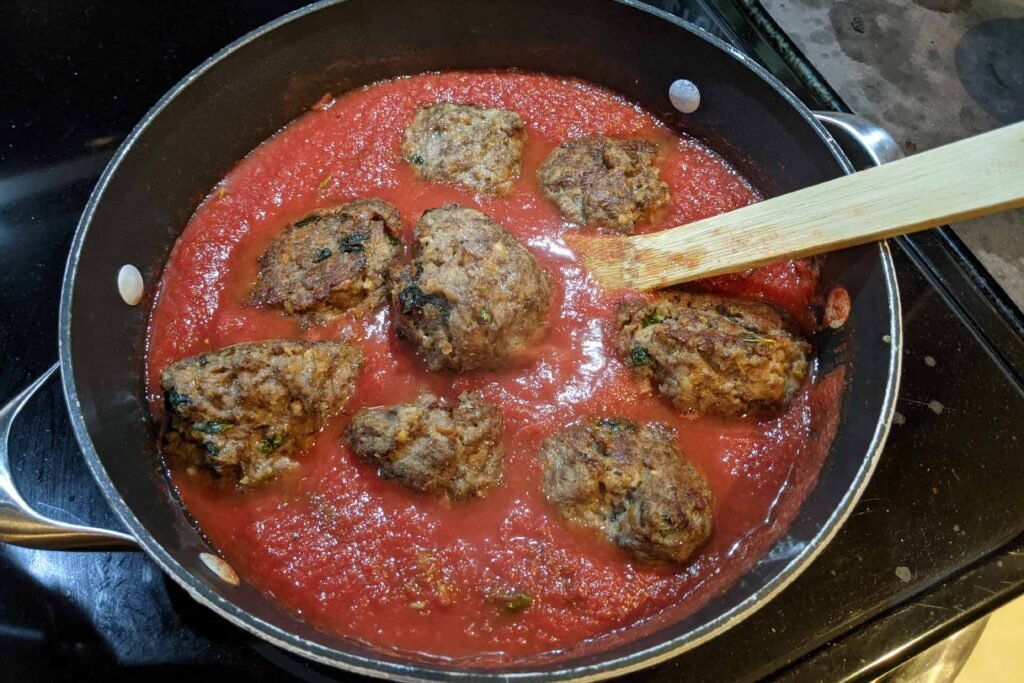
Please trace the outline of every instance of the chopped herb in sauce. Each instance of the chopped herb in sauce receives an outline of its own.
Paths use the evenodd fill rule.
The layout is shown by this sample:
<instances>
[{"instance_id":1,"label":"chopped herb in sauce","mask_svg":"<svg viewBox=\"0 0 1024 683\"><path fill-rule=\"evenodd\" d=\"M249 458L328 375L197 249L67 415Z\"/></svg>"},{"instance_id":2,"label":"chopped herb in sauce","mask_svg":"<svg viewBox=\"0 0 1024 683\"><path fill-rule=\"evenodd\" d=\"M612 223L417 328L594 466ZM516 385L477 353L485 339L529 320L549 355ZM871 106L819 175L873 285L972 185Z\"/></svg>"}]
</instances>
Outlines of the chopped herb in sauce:
<instances>
[{"instance_id":1,"label":"chopped herb in sauce","mask_svg":"<svg viewBox=\"0 0 1024 683\"><path fill-rule=\"evenodd\" d=\"M396 237L394 235L388 234L387 236L389 243L393 246L399 246L402 242Z\"/></svg>"},{"instance_id":2,"label":"chopped herb in sauce","mask_svg":"<svg viewBox=\"0 0 1024 683\"><path fill-rule=\"evenodd\" d=\"M233 422L203 421L191 424L191 431L206 434L221 434L231 429L235 426Z\"/></svg>"},{"instance_id":3,"label":"chopped herb in sauce","mask_svg":"<svg viewBox=\"0 0 1024 683\"><path fill-rule=\"evenodd\" d=\"M328 248L322 248L314 259L314 263L319 263L331 257L333 254L332 250Z\"/></svg>"},{"instance_id":4,"label":"chopped herb in sauce","mask_svg":"<svg viewBox=\"0 0 1024 683\"><path fill-rule=\"evenodd\" d=\"M663 318L657 312L653 312L644 316L642 322L642 326L645 327L662 322Z\"/></svg>"},{"instance_id":5,"label":"chopped herb in sauce","mask_svg":"<svg viewBox=\"0 0 1024 683\"><path fill-rule=\"evenodd\" d=\"M646 348L637 346L632 349L629 355L629 363L633 366L644 366L653 364L654 359Z\"/></svg>"},{"instance_id":6,"label":"chopped herb in sauce","mask_svg":"<svg viewBox=\"0 0 1024 683\"><path fill-rule=\"evenodd\" d=\"M190 398L186 395L179 393L174 389L170 389L165 394L165 403L168 409L173 412L177 412L182 407L190 404L191 402Z\"/></svg>"},{"instance_id":7,"label":"chopped herb in sauce","mask_svg":"<svg viewBox=\"0 0 1024 683\"><path fill-rule=\"evenodd\" d=\"M263 439L260 444L260 449L262 453L267 454L273 453L281 447L287 439L287 434L273 434Z\"/></svg>"},{"instance_id":8,"label":"chopped herb in sauce","mask_svg":"<svg viewBox=\"0 0 1024 683\"><path fill-rule=\"evenodd\" d=\"M407 316L421 310L427 305L431 305L439 309L441 313L442 320L447 321L450 316L450 308L448 302L443 296L434 294L426 294L417 285L410 285L400 292L399 297L399 301L401 312Z\"/></svg>"},{"instance_id":9,"label":"chopped herb in sauce","mask_svg":"<svg viewBox=\"0 0 1024 683\"><path fill-rule=\"evenodd\" d=\"M524 591L519 591L514 593L496 595L495 599L498 605L499 612L506 616L514 616L519 614L528 608L532 605L533 599L531 595Z\"/></svg>"},{"instance_id":10,"label":"chopped herb in sauce","mask_svg":"<svg viewBox=\"0 0 1024 683\"><path fill-rule=\"evenodd\" d=\"M488 308L484 307L481 307L478 314L478 318L480 322L485 324L491 322L492 316Z\"/></svg>"},{"instance_id":11,"label":"chopped herb in sauce","mask_svg":"<svg viewBox=\"0 0 1024 683\"><path fill-rule=\"evenodd\" d=\"M627 431L636 432L638 429L637 425L629 421L615 418L602 418L597 421L598 426L615 431Z\"/></svg>"},{"instance_id":12,"label":"chopped herb in sauce","mask_svg":"<svg viewBox=\"0 0 1024 683\"><path fill-rule=\"evenodd\" d=\"M303 227L315 221L319 218L319 214L313 214L294 223L294 227Z\"/></svg>"},{"instance_id":13,"label":"chopped herb in sauce","mask_svg":"<svg viewBox=\"0 0 1024 683\"><path fill-rule=\"evenodd\" d=\"M421 165L424 163L424 159L422 155L418 154L413 154L409 159L412 164L417 165Z\"/></svg>"},{"instance_id":14,"label":"chopped herb in sauce","mask_svg":"<svg viewBox=\"0 0 1024 683\"><path fill-rule=\"evenodd\" d=\"M370 233L355 233L339 239L339 250L343 253L351 253L362 252L364 249L363 242L370 237Z\"/></svg>"},{"instance_id":15,"label":"chopped herb in sauce","mask_svg":"<svg viewBox=\"0 0 1024 683\"><path fill-rule=\"evenodd\" d=\"M215 444L211 442L204 442L203 445L208 454L212 456L218 456L220 453L220 448Z\"/></svg>"}]
</instances>

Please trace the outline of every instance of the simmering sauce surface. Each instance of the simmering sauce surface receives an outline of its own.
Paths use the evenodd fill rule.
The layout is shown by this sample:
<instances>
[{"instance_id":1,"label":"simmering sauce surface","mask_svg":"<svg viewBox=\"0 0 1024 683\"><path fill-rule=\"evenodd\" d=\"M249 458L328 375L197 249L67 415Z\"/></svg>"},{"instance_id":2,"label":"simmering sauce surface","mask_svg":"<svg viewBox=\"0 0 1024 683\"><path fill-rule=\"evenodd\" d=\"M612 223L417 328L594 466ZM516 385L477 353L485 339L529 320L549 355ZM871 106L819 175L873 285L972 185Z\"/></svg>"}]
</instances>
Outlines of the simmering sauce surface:
<instances>
[{"instance_id":1,"label":"simmering sauce surface","mask_svg":"<svg viewBox=\"0 0 1024 683\"><path fill-rule=\"evenodd\" d=\"M829 439L809 439L814 424L832 431L841 378L832 376L804 388L786 414L766 419L684 418L638 384L614 351L612 321L621 295L605 295L566 249L563 234L580 229L563 221L535 184L535 172L548 153L562 141L591 134L645 138L659 143L661 175L671 185L671 206L639 230L656 230L726 211L756 201L759 195L720 158L693 140L678 138L643 111L607 91L582 82L533 74L451 72L393 80L324 100L250 154L216 186L186 226L163 275L149 330L148 381L155 412L160 412L159 374L168 362L243 341L282 337L357 340L367 359L353 398L290 473L247 493L215 485L205 474L171 469L181 499L202 530L244 579L315 626L383 649L489 665L565 649L654 617L671 605L673 617L695 610L742 575L784 531L817 475ZM361 318L348 315L329 326L306 326L281 312L252 308L247 302L259 255L286 224L318 208L373 195L400 209L407 241L422 211L451 202L480 208L532 250L554 281L549 335L526 357L503 373L429 373L406 344L396 338L386 308ZM639 565L591 532L568 526L544 501L536 453L544 437L591 414L664 422L677 430L680 446L706 477L715 496L713 537L690 566L676 570ZM449 399L474 389L500 406L504 416L505 485L479 500L447 505L384 480L350 453L340 435L357 409L411 400L424 388ZM441 100L518 111L528 128L522 176L509 195L480 196L456 187L417 180L399 152L400 135L419 107ZM804 320L817 282L808 264L797 261L703 283L704 288L774 301ZM516 614L505 614L495 596L526 594L530 605Z\"/></svg>"}]
</instances>

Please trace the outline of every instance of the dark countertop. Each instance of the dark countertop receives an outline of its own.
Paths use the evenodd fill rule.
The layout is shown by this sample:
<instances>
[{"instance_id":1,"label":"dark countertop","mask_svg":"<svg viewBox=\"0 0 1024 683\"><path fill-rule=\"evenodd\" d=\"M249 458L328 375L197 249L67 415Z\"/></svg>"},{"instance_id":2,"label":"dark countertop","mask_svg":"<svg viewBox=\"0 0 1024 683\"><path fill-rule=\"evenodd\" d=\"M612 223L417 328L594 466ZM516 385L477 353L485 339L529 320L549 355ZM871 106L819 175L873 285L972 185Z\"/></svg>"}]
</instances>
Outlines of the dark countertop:
<instances>
[{"instance_id":1,"label":"dark countertop","mask_svg":"<svg viewBox=\"0 0 1024 683\"><path fill-rule=\"evenodd\" d=\"M785 592L734 630L675 660L630 677L637 680L755 680L769 675L792 680L847 680L875 673L1024 591L1024 423L1024 347L1013 312L953 236L933 232L894 243L905 318L905 354L898 417L875 477L854 513L823 555ZM302 3L211 0L203 4L10 2L0 6L0 53L6 68L0 91L0 299L0 401L5 401L56 359L57 306L64 259L79 214L100 171L122 137L170 85L228 41ZM263 681L289 680L289 671L323 679L324 674L252 639L193 602L142 554L41 552L0 546L0 655L8 677L24 681L62 679L87 671L116 679L140 674L210 680L232 673ZM15 476L26 497L42 510L64 519L115 525L78 454L58 386L52 382L28 407L12 434ZM813 107L844 105L798 61L741 0L710 7L693 0L659 3L752 51Z\"/></svg>"}]
</instances>

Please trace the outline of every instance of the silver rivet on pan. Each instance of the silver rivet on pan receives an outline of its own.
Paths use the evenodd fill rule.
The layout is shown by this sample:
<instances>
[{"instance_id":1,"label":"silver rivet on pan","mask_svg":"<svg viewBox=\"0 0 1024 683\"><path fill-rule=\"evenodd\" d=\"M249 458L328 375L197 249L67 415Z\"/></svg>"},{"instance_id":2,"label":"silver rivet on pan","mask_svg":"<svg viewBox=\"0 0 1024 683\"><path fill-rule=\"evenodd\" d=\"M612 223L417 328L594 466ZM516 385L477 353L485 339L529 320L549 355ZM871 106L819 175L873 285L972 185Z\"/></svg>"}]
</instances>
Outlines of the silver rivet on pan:
<instances>
[{"instance_id":1,"label":"silver rivet on pan","mask_svg":"<svg viewBox=\"0 0 1024 683\"><path fill-rule=\"evenodd\" d=\"M700 93L698 88L693 82L684 79L680 79L673 82L669 89L669 98L674 108L683 113L689 114L695 112L698 108L700 104Z\"/></svg>"},{"instance_id":2,"label":"silver rivet on pan","mask_svg":"<svg viewBox=\"0 0 1024 683\"><path fill-rule=\"evenodd\" d=\"M131 306L137 305L142 299L144 291L144 282L140 271L134 266L130 264L126 264L121 267L117 276L117 284L119 293L125 303Z\"/></svg>"},{"instance_id":3,"label":"silver rivet on pan","mask_svg":"<svg viewBox=\"0 0 1024 683\"><path fill-rule=\"evenodd\" d=\"M240 581L239 577L233 568L226 561L219 557L210 553L202 552L199 555L202 562L219 578L229 584L235 586L239 585Z\"/></svg>"}]
</instances>

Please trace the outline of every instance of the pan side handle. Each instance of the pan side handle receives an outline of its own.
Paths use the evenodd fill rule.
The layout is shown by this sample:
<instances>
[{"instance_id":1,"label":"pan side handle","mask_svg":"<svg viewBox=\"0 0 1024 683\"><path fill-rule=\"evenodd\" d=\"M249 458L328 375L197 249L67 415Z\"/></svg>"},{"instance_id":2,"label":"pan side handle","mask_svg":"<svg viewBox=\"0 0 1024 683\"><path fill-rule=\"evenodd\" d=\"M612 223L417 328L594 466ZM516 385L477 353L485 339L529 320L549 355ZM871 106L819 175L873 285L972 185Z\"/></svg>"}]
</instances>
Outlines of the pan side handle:
<instances>
[{"instance_id":1,"label":"pan side handle","mask_svg":"<svg viewBox=\"0 0 1024 683\"><path fill-rule=\"evenodd\" d=\"M139 549L135 539L129 535L122 532L63 522L49 518L38 513L24 500L15 487L10 465L9 440L12 424L23 407L34 395L59 369L59 364L55 364L0 410L0 541L24 547L40 549L86 550Z\"/></svg>"},{"instance_id":2,"label":"pan side handle","mask_svg":"<svg viewBox=\"0 0 1024 683\"><path fill-rule=\"evenodd\" d=\"M814 116L829 132L857 170L862 170L900 159L904 156L902 150L889 132L880 126L858 115L840 112L814 111Z\"/></svg>"}]
</instances>

